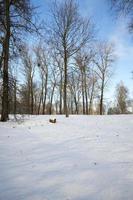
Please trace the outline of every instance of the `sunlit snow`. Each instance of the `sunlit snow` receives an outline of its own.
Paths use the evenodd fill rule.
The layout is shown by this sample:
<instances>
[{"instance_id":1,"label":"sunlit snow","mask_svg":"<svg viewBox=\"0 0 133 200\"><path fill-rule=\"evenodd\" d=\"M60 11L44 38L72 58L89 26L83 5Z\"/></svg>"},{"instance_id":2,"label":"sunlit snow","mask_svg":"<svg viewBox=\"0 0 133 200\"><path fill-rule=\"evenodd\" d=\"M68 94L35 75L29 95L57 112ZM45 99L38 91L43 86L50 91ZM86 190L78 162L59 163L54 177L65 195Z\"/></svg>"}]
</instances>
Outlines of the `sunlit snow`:
<instances>
[{"instance_id":1,"label":"sunlit snow","mask_svg":"<svg viewBox=\"0 0 133 200\"><path fill-rule=\"evenodd\" d=\"M0 123L0 200L133 200L133 115L122 115L120 116L70 116L68 119L63 116L56 116L57 122L56 124L49 123L50 116L26 116L24 121L15 122L13 119L6 123Z\"/></svg>"}]
</instances>

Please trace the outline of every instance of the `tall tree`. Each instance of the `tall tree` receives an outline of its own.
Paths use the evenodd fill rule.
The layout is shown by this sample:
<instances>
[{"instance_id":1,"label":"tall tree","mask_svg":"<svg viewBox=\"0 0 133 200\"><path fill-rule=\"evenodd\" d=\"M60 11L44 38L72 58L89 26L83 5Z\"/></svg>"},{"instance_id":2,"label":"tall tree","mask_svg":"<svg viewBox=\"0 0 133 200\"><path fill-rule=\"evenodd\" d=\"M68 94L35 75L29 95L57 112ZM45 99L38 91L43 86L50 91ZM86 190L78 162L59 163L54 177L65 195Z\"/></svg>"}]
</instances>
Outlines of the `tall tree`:
<instances>
[{"instance_id":1,"label":"tall tree","mask_svg":"<svg viewBox=\"0 0 133 200\"><path fill-rule=\"evenodd\" d=\"M92 71L89 78L89 86L88 91L89 89L88 93L89 99L89 114L92 114L93 112L93 102L96 97L97 91L98 90L97 85L98 80L97 79L97 74L96 76L95 72Z\"/></svg>"},{"instance_id":2,"label":"tall tree","mask_svg":"<svg viewBox=\"0 0 133 200\"><path fill-rule=\"evenodd\" d=\"M77 67L79 68L79 71L81 75L81 86L82 94L83 110L83 114L89 114L88 97L88 92L89 82L90 76L89 78L90 72L90 64L92 61L92 59L94 56L91 50L90 52L89 49L86 53L82 48L82 52L79 52L76 56L75 58Z\"/></svg>"},{"instance_id":3,"label":"tall tree","mask_svg":"<svg viewBox=\"0 0 133 200\"><path fill-rule=\"evenodd\" d=\"M48 81L49 71L49 67L50 61L49 52L46 47L46 44L44 49L44 45L40 44L35 48L35 50L36 60L39 71L39 74L41 83L40 88L41 88L39 97L38 114L40 113L41 106L42 104L42 114L45 114L46 104L48 88Z\"/></svg>"},{"instance_id":4,"label":"tall tree","mask_svg":"<svg viewBox=\"0 0 133 200\"><path fill-rule=\"evenodd\" d=\"M0 30L2 30L1 34L0 34L2 45L2 55L3 60L2 65L3 88L2 101L2 106L1 121L6 121L8 120L9 108L9 62L11 51L11 47L15 48L13 47L19 46L20 42L20 39L24 33L25 32L29 31L30 32L37 31L36 27L32 21L32 14L33 8L30 3L30 0L16 0L18 1L12 0L2 0L0 3L0 9L2 12L2 14L0 14Z\"/></svg>"},{"instance_id":5,"label":"tall tree","mask_svg":"<svg viewBox=\"0 0 133 200\"><path fill-rule=\"evenodd\" d=\"M97 47L97 52L94 60L93 61L96 66L95 72L99 80L100 97L100 115L104 114L103 113L103 106L104 92L108 82L110 79L113 73L112 72L112 65L115 60L114 49L112 45L106 42L101 42L103 43L99 43Z\"/></svg>"},{"instance_id":6,"label":"tall tree","mask_svg":"<svg viewBox=\"0 0 133 200\"><path fill-rule=\"evenodd\" d=\"M52 35L52 42L55 47L56 45L56 48L58 52L62 57L64 62L64 113L68 118L67 100L67 96L68 76L68 64L70 60L71 57L78 51L88 42L92 39L92 33L93 27L90 19L88 20L83 19L80 15L77 3L73 0L64 0L64 1L56 3L56 0L54 4L52 11L53 21L51 29Z\"/></svg>"},{"instance_id":7,"label":"tall tree","mask_svg":"<svg viewBox=\"0 0 133 200\"><path fill-rule=\"evenodd\" d=\"M35 64L33 60L33 58L29 52L29 48L26 46L25 46L22 51L21 54L22 54L23 70L25 81L25 86L27 93L27 113L29 114L33 114L34 110L34 89L33 91L34 85L34 80L35 68Z\"/></svg>"},{"instance_id":8,"label":"tall tree","mask_svg":"<svg viewBox=\"0 0 133 200\"><path fill-rule=\"evenodd\" d=\"M8 108L9 110L8 105L9 105L8 100L9 85L8 84L8 68L9 54L9 50L10 36L11 32L10 34L11 29L10 31L11 26L10 23L11 25L10 18L10 2L9 0L5 0L5 2L3 2L5 11L4 13L5 15L4 20L5 18L5 28L4 32L5 31L3 46L3 61L4 59L3 68L3 89L2 104L2 108L1 121L6 121L8 118Z\"/></svg>"}]
</instances>

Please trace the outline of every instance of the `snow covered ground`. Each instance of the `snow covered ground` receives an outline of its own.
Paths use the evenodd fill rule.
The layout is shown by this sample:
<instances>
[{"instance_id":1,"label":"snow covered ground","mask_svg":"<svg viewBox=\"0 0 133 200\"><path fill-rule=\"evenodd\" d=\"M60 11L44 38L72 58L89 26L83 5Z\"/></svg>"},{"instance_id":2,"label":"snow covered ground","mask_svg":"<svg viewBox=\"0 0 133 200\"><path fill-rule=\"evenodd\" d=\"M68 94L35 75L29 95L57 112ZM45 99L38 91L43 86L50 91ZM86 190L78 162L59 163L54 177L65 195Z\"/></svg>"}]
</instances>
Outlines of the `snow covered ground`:
<instances>
[{"instance_id":1,"label":"snow covered ground","mask_svg":"<svg viewBox=\"0 0 133 200\"><path fill-rule=\"evenodd\" d=\"M6 123L0 123L0 200L133 200L133 115L123 115L119 116L71 116L67 119L63 116L56 116L57 120L57 124L49 124L49 116L33 116L27 117L23 122L19 123L12 121L12 120Z\"/></svg>"}]
</instances>

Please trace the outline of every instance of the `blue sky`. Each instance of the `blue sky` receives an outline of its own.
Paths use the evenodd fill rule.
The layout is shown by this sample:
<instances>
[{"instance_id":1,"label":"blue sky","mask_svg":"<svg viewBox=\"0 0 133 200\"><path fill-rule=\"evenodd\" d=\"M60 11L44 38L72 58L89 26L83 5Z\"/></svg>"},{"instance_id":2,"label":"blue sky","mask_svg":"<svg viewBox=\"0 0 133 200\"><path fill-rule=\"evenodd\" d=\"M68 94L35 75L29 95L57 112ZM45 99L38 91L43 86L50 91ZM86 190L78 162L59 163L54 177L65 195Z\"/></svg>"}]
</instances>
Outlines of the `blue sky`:
<instances>
[{"instance_id":1,"label":"blue sky","mask_svg":"<svg viewBox=\"0 0 133 200\"><path fill-rule=\"evenodd\" d=\"M79 4L81 14L84 16L91 16L92 19L96 25L96 29L98 30L97 37L101 39L102 40L107 40L115 43L116 53L117 57L117 61L114 66L114 75L109 86L109 88L106 93L106 96L110 101L113 97L116 85L118 83L122 80L129 89L130 93L130 96L133 97L133 80L131 79L132 75L131 76L131 71L133 71L133 40L131 36L128 32L126 27L127 25L126 20L124 17L118 18L116 18L110 10L110 7L108 3L110 1L106 0L77 0ZM32 0L32 1L36 6L40 5L40 9L41 16L45 18L44 19L48 18L50 5L52 4L52 0ZM62 1L64 0L60 0L58 1Z\"/></svg>"}]
</instances>

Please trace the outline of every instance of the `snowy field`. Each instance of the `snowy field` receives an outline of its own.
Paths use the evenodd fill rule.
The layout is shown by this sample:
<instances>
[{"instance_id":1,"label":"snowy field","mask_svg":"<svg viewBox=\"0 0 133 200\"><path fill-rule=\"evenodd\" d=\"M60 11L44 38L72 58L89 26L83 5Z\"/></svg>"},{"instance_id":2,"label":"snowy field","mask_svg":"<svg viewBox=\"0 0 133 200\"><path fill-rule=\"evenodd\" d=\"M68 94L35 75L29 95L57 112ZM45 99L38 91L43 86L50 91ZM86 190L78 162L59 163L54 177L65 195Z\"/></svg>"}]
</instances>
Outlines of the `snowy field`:
<instances>
[{"instance_id":1,"label":"snowy field","mask_svg":"<svg viewBox=\"0 0 133 200\"><path fill-rule=\"evenodd\" d=\"M57 116L57 124L49 124L49 116L32 116L26 118L23 122L19 123L12 120L6 123L0 123L0 200L133 200L133 115L123 115L119 116L71 116L67 119L63 116Z\"/></svg>"}]
</instances>

